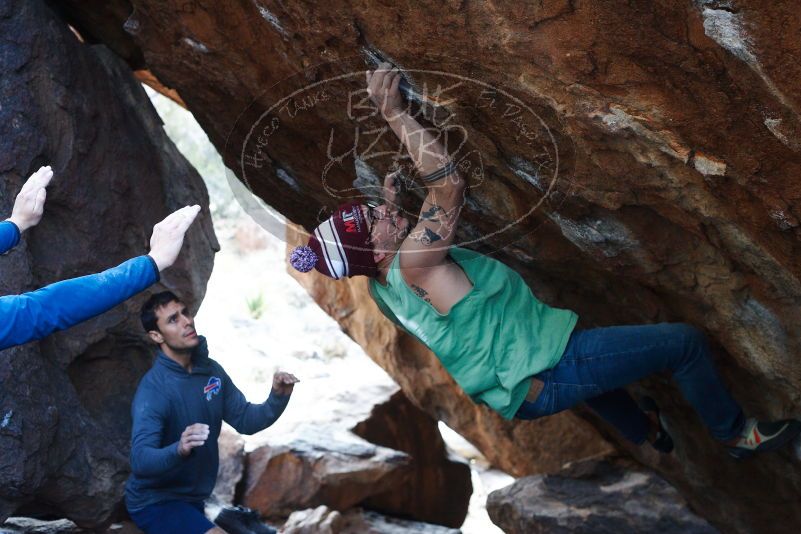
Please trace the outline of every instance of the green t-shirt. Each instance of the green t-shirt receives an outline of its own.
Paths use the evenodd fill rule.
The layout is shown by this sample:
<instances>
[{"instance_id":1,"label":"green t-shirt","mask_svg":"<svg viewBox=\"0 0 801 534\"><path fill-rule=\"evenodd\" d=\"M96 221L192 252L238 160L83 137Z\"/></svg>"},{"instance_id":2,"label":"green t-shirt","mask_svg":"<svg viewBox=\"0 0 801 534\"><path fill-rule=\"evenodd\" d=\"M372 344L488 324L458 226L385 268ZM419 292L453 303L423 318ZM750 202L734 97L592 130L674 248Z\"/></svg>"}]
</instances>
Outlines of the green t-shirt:
<instances>
[{"instance_id":1,"label":"green t-shirt","mask_svg":"<svg viewBox=\"0 0 801 534\"><path fill-rule=\"evenodd\" d=\"M385 286L374 279L370 281L370 292L383 313L430 348L464 391L476 402L483 402L507 419L512 419L525 398L533 375L553 367L561 357L579 316L570 310L551 308L538 300L518 273L497 260L466 249L452 247L449 255L463 270L473 285L472 290L443 315L411 290L401 275L398 253L391 264Z\"/></svg>"}]
</instances>

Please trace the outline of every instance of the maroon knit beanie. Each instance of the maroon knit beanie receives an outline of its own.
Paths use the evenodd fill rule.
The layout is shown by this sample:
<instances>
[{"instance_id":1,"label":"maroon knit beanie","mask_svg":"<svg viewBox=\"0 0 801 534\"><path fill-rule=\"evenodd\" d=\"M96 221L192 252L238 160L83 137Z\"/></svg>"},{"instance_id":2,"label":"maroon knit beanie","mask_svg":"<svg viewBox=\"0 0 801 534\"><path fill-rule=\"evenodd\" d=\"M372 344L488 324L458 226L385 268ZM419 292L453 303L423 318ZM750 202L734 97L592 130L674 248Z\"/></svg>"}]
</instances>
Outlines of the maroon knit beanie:
<instances>
[{"instance_id":1,"label":"maroon knit beanie","mask_svg":"<svg viewBox=\"0 0 801 534\"><path fill-rule=\"evenodd\" d=\"M337 280L345 276L350 277L360 275L374 277L377 273L377 267L373 257L373 247L369 240L369 230L359 202L340 205L332 216L322 223L314 230L307 246L301 246L294 249L290 256L290 262L294 268L301 272L309 272L313 267L323 274Z\"/></svg>"}]
</instances>

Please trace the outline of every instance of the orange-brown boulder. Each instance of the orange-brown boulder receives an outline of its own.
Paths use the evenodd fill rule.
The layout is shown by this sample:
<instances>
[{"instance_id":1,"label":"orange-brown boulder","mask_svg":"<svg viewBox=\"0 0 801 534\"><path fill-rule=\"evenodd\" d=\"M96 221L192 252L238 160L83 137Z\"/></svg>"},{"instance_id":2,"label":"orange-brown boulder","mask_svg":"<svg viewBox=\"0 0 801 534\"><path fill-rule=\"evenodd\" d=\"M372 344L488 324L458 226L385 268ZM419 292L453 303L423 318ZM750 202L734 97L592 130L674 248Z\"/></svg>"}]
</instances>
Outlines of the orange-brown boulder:
<instances>
[{"instance_id":1,"label":"orange-brown boulder","mask_svg":"<svg viewBox=\"0 0 801 534\"><path fill-rule=\"evenodd\" d=\"M402 485L409 474L410 457L404 453L369 443L353 435L317 427L301 429L270 444L262 446L247 455L246 477L243 498L244 505L257 510L264 516L288 515L293 511L323 504L337 510L345 510L356 505L371 496Z\"/></svg>"},{"instance_id":2,"label":"orange-brown boulder","mask_svg":"<svg viewBox=\"0 0 801 534\"><path fill-rule=\"evenodd\" d=\"M437 421L410 402L398 387L385 377L386 382L348 390L328 401L315 412L313 421L300 423L287 433L248 454L243 499L245 504L257 509L264 515L286 515L291 511L322 505L341 511L357 505L387 514L425 522L458 527L465 519L472 491L471 472L467 463L450 455L439 432Z\"/></svg>"},{"instance_id":3,"label":"orange-brown boulder","mask_svg":"<svg viewBox=\"0 0 801 534\"><path fill-rule=\"evenodd\" d=\"M367 441L407 453L411 459L411 471L406 482L374 495L364 501L363 506L385 513L456 528L462 525L467 514L470 497L472 493L471 470L466 462L453 456L448 452L435 420L428 414L409 401L402 391L398 391L387 401L374 407L369 417L357 425L352 431Z\"/></svg>"}]
</instances>

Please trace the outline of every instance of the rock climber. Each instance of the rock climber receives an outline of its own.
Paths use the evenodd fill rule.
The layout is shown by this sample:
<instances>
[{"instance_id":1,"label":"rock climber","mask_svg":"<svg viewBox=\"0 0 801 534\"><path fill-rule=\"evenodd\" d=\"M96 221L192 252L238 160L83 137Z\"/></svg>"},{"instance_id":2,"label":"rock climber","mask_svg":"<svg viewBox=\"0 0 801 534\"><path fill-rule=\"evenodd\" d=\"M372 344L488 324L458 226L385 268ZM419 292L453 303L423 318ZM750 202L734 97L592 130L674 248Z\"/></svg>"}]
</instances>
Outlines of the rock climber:
<instances>
[{"instance_id":1,"label":"rock climber","mask_svg":"<svg viewBox=\"0 0 801 534\"><path fill-rule=\"evenodd\" d=\"M646 398L638 405L623 387L657 372L669 370L686 400L694 407L714 438L721 442L731 455L740 458L781 447L801 432L801 422L794 420L762 421L747 417L722 382L711 359L708 342L701 330L686 324L654 324L578 329L576 312L551 307L538 300L519 274L499 261L470 250L452 246L467 186L436 129L423 127L407 110L398 88L402 73L383 62L376 70L366 72L368 93L380 114L408 150L427 192L415 226L397 210L397 190L390 174L384 182L384 204L377 206L361 203L344 204L314 230L307 245L293 250L289 262L302 273L314 269L334 279L367 275L371 295L384 314L431 349L458 384L475 402L485 404L507 419L537 419L584 403L635 444L649 443L664 454L673 450L673 442L652 399Z\"/></svg>"}]
</instances>

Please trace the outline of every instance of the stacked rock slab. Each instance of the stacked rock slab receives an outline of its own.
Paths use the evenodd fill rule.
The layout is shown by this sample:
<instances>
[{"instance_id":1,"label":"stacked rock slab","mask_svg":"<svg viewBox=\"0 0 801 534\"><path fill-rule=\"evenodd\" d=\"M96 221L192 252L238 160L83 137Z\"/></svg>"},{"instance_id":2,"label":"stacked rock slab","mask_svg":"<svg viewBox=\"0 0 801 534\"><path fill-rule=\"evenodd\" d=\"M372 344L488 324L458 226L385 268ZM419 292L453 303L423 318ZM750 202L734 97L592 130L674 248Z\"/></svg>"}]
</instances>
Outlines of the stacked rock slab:
<instances>
[{"instance_id":1,"label":"stacked rock slab","mask_svg":"<svg viewBox=\"0 0 801 534\"><path fill-rule=\"evenodd\" d=\"M391 488L385 492L375 494L364 502L364 506L389 514L457 528L464 522L472 492L471 471L466 462L454 457L448 451L437 424L428 414L409 401L402 391L397 391L386 402L376 405L368 418L361 422L353 429L354 433L370 442L405 452L411 457L412 470L407 483Z\"/></svg>"},{"instance_id":2,"label":"stacked rock slab","mask_svg":"<svg viewBox=\"0 0 801 534\"><path fill-rule=\"evenodd\" d=\"M308 428L272 441L247 455L247 475L244 493L244 504L266 516L286 516L296 510L323 504L342 511L353 507L370 496L402 485L408 476L408 467L411 460L406 454L368 443L358 438L329 432L325 429Z\"/></svg>"},{"instance_id":3,"label":"stacked rock slab","mask_svg":"<svg viewBox=\"0 0 801 534\"><path fill-rule=\"evenodd\" d=\"M488 498L487 509L492 520L507 534L594 534L600 532L658 532L662 534L714 534L718 531L689 510L677 491L659 476L631 465L621 465L614 462L589 460L567 468L558 474L525 477L506 487L492 492Z\"/></svg>"},{"instance_id":4,"label":"stacked rock slab","mask_svg":"<svg viewBox=\"0 0 801 534\"><path fill-rule=\"evenodd\" d=\"M49 188L43 221L24 235L21 244L0 260L0 294L19 294L59 280L99 271L146 252L153 225L175 209L188 204L209 205L203 181L168 140L147 97L125 63L104 46L83 44L42 2L21 0L0 3L0 125L0 212L6 217L25 178L41 165L51 164L55 175ZM130 405L138 380L150 365L152 354L138 320L138 309L144 297L139 297L93 320L43 341L0 351L0 522L13 513L40 513L69 518L82 527L97 526L109 519L122 498L123 484L129 472ZM166 287L188 297L195 307L202 301L217 245L210 219L201 215L189 232L178 263L165 273L156 290Z\"/></svg>"},{"instance_id":5,"label":"stacked rock slab","mask_svg":"<svg viewBox=\"0 0 801 534\"><path fill-rule=\"evenodd\" d=\"M411 403L397 387L385 378L386 382L352 390L345 383L341 391L320 392L319 410L311 416L320 419L301 423L291 429L271 437L268 443L248 453L242 491L243 504L257 510L264 516L287 516L292 512L322 505L343 512L359 505L388 515L457 528L464 522L472 490L470 467L466 463L449 455L434 419Z\"/></svg>"}]
</instances>

